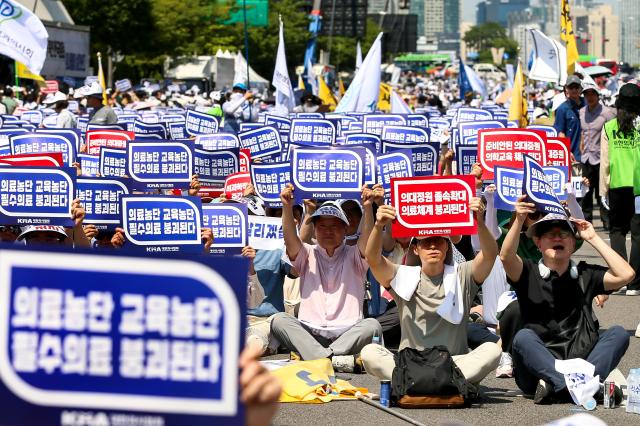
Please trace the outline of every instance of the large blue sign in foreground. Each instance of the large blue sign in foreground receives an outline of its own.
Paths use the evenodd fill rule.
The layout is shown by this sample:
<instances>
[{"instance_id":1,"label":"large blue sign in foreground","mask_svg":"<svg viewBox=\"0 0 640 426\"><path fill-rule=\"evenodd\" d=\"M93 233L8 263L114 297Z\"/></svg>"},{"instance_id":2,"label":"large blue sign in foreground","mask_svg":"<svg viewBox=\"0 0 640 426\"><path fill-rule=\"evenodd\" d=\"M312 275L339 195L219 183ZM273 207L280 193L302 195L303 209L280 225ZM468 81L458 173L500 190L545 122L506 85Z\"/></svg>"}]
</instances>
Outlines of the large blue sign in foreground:
<instances>
[{"instance_id":1,"label":"large blue sign in foreground","mask_svg":"<svg viewBox=\"0 0 640 426\"><path fill-rule=\"evenodd\" d=\"M173 425L244 424L244 416L238 398L238 357L244 326L247 262L239 257L158 258L28 250L2 247L0 251L0 308L5 313L0 321L0 399L4 407L3 424L78 424L70 420L82 415L87 424L113 425L118 424Z\"/></svg>"}]
</instances>

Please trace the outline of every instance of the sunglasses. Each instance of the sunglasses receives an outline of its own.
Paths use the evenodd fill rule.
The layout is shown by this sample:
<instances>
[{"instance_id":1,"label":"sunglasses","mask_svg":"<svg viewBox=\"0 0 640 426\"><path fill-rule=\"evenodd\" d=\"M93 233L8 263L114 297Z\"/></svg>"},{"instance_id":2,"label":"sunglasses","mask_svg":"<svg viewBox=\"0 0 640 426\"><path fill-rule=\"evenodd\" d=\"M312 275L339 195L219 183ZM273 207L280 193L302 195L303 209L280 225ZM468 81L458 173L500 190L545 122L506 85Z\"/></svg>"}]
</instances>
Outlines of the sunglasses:
<instances>
[{"instance_id":1,"label":"sunglasses","mask_svg":"<svg viewBox=\"0 0 640 426\"><path fill-rule=\"evenodd\" d=\"M562 239L566 239L573 235L570 231L562 230L564 231L551 231L543 233L541 237L544 238L549 239L553 239L558 237Z\"/></svg>"}]
</instances>

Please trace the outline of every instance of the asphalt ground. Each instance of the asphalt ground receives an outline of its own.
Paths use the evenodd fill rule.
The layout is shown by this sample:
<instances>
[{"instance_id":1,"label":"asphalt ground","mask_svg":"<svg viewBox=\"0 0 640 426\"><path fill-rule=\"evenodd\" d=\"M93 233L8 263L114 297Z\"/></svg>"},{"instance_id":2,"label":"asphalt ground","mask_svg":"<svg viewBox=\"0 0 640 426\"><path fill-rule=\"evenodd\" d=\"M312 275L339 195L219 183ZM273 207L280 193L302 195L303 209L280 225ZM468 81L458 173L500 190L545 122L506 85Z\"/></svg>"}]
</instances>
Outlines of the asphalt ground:
<instances>
[{"instance_id":1,"label":"asphalt ground","mask_svg":"<svg viewBox=\"0 0 640 426\"><path fill-rule=\"evenodd\" d=\"M523 396L515 384L514 379L496 379L493 373L481 382L481 398L471 408L461 409L417 409L407 410L391 408L427 425L446 424L488 425L538 425L586 411L572 404L559 404L548 406L534 405L531 399ZM364 425L368 426L383 425L407 425L408 423L363 402L356 401L335 401L323 404L282 404L273 424L297 426ZM640 321L640 296L627 296L613 294L603 308L594 308L603 329L616 325L622 325L630 334L630 345L618 368L626 378L631 368L640 368L640 338L634 337L636 327ZM604 409L600 404L595 411L588 412L610 425L640 425L640 415L626 413L624 407ZM345 374L337 373L338 378L347 380L355 386L368 388L373 393L379 393L379 382L372 376L365 374ZM582 248L576 253L574 259L604 265L602 260L589 244L584 244ZM608 241L608 236L602 232L598 233ZM279 355L269 358L282 358L287 356Z\"/></svg>"}]
</instances>

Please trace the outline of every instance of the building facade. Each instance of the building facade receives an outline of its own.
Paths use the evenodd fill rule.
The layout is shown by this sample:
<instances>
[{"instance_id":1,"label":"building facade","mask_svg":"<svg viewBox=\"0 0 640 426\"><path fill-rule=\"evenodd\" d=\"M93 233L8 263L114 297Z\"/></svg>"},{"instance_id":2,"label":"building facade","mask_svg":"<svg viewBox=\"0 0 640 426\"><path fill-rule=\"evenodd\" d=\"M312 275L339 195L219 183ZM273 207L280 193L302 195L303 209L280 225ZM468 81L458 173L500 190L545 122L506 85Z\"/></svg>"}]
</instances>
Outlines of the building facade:
<instances>
[{"instance_id":1,"label":"building facade","mask_svg":"<svg viewBox=\"0 0 640 426\"><path fill-rule=\"evenodd\" d=\"M640 65L640 1L636 0L620 0L620 31L619 35L620 39L620 57L622 61L627 62L633 65Z\"/></svg>"},{"instance_id":2,"label":"building facade","mask_svg":"<svg viewBox=\"0 0 640 426\"><path fill-rule=\"evenodd\" d=\"M508 18L510 13L522 11L530 6L530 0L485 0L477 4L476 20L478 25L490 22L496 22L506 28L508 25Z\"/></svg>"},{"instance_id":3,"label":"building facade","mask_svg":"<svg viewBox=\"0 0 640 426\"><path fill-rule=\"evenodd\" d=\"M597 58L620 59L620 22L619 17L614 15L612 6L601 4L596 6L584 7L575 7L572 11L574 26L574 31L579 53L583 55L590 55ZM636 50L640 47L637 45Z\"/></svg>"}]
</instances>

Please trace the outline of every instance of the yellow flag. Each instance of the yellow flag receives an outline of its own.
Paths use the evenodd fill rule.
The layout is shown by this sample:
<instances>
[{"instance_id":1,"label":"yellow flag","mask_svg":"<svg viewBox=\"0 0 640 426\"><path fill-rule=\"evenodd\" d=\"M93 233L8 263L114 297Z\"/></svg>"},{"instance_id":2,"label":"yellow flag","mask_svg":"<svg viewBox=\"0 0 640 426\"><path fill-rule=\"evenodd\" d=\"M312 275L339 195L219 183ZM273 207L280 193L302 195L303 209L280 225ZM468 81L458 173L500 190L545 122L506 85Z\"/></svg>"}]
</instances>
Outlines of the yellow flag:
<instances>
[{"instance_id":1,"label":"yellow flag","mask_svg":"<svg viewBox=\"0 0 640 426\"><path fill-rule=\"evenodd\" d=\"M520 128L524 128L529 125L528 112L528 107L527 98L525 90L525 83L521 65L519 62L518 65L514 80L508 117L509 121L518 121Z\"/></svg>"},{"instance_id":2,"label":"yellow flag","mask_svg":"<svg viewBox=\"0 0 640 426\"><path fill-rule=\"evenodd\" d=\"M38 81L44 82L45 80L42 76L32 73L27 67L27 66L22 63L18 61L16 61L16 71L18 78L35 80Z\"/></svg>"},{"instance_id":3,"label":"yellow flag","mask_svg":"<svg viewBox=\"0 0 640 426\"><path fill-rule=\"evenodd\" d=\"M347 92L346 91L342 78L339 78L339 91L340 97L345 96L343 95Z\"/></svg>"},{"instance_id":4,"label":"yellow flag","mask_svg":"<svg viewBox=\"0 0 640 426\"><path fill-rule=\"evenodd\" d=\"M392 89L390 85L383 83L380 84L379 98L377 106L379 110L387 112L391 111L391 93Z\"/></svg>"},{"instance_id":5,"label":"yellow flag","mask_svg":"<svg viewBox=\"0 0 640 426\"><path fill-rule=\"evenodd\" d=\"M302 76L300 73L298 76L298 83L297 90L303 90L304 92L305 88L304 81L303 82Z\"/></svg>"},{"instance_id":6,"label":"yellow flag","mask_svg":"<svg viewBox=\"0 0 640 426\"><path fill-rule=\"evenodd\" d=\"M323 104L328 105L330 111L334 111L337 105L337 102L334 95L330 89L327 85L324 79L321 75L317 78L318 82L318 97L322 100Z\"/></svg>"},{"instance_id":7,"label":"yellow flag","mask_svg":"<svg viewBox=\"0 0 640 426\"><path fill-rule=\"evenodd\" d=\"M103 105L107 105L107 101L106 86L104 74L101 61L101 54L99 53L97 54L98 58L98 81L102 88L103 98Z\"/></svg>"},{"instance_id":8,"label":"yellow flag","mask_svg":"<svg viewBox=\"0 0 640 426\"><path fill-rule=\"evenodd\" d=\"M569 0L561 0L561 13L560 22L561 26L560 37L566 44L567 56L567 75L572 75L575 71L575 65L579 57L579 55L576 43L569 7Z\"/></svg>"}]
</instances>

